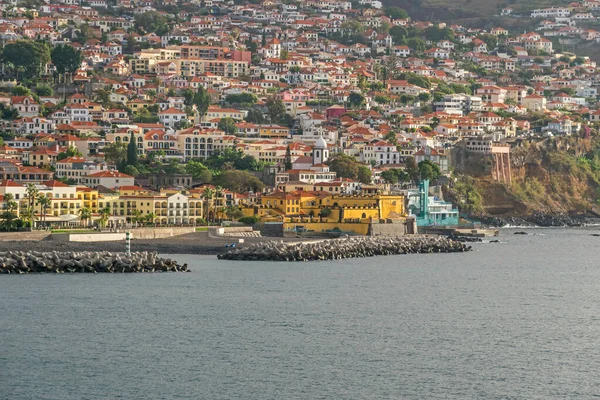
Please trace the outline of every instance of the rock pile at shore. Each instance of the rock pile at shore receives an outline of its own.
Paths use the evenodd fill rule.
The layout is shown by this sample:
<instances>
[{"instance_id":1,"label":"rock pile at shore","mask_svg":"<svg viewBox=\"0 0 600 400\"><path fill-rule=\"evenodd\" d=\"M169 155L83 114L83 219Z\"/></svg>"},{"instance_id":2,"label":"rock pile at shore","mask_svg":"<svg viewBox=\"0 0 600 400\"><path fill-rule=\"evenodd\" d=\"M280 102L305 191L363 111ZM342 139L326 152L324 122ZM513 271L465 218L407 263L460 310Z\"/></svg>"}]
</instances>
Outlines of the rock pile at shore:
<instances>
[{"instance_id":1,"label":"rock pile at shore","mask_svg":"<svg viewBox=\"0 0 600 400\"><path fill-rule=\"evenodd\" d=\"M188 271L187 264L180 265L174 260L158 257L156 252L135 252L130 254L106 252L68 252L9 251L0 253L0 273L11 274L40 273L123 273L180 271Z\"/></svg>"},{"instance_id":2,"label":"rock pile at shore","mask_svg":"<svg viewBox=\"0 0 600 400\"><path fill-rule=\"evenodd\" d=\"M503 217L481 216L477 217L483 225L497 227L516 226L520 226L524 227L529 226L552 227L578 227L587 225L587 220L585 216L573 216L558 214L550 214L535 212L530 215L522 217L516 217L512 216L508 217Z\"/></svg>"},{"instance_id":3,"label":"rock pile at shore","mask_svg":"<svg viewBox=\"0 0 600 400\"><path fill-rule=\"evenodd\" d=\"M463 243L442 236L399 236L397 237L354 237L309 243L298 243L270 242L258 243L218 255L218 259L233 260L266 261L304 261L327 260L385 255L420 253L437 253L464 252L472 249Z\"/></svg>"}]
</instances>

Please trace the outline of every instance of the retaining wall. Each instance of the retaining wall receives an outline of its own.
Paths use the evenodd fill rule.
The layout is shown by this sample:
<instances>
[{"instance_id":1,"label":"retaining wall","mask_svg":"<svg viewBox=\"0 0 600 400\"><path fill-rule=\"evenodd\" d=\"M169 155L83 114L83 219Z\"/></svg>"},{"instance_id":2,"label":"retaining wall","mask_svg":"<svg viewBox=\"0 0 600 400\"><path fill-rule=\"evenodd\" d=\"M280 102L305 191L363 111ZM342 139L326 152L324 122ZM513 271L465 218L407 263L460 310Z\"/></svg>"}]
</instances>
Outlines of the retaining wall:
<instances>
[{"instance_id":1,"label":"retaining wall","mask_svg":"<svg viewBox=\"0 0 600 400\"><path fill-rule=\"evenodd\" d=\"M95 242L118 241L125 241L125 232L120 232L118 233L78 233L70 234L68 233L52 234L51 239L56 241L69 242Z\"/></svg>"},{"instance_id":2,"label":"retaining wall","mask_svg":"<svg viewBox=\"0 0 600 400\"><path fill-rule=\"evenodd\" d=\"M51 235L51 231L35 231L33 232L4 232L0 233L0 241L31 241L42 240L47 238Z\"/></svg>"},{"instance_id":3,"label":"retaining wall","mask_svg":"<svg viewBox=\"0 0 600 400\"><path fill-rule=\"evenodd\" d=\"M126 232L130 232L132 239L156 239L165 238L182 235L195 232L195 227L158 227L156 228L134 228L126 230L120 230L119 232L77 233L72 234L68 233L52 234L50 238L52 240L74 242L116 241L124 241L125 239ZM24 240L28 239L20 239Z\"/></svg>"},{"instance_id":4,"label":"retaining wall","mask_svg":"<svg viewBox=\"0 0 600 400\"><path fill-rule=\"evenodd\" d=\"M164 238L182 235L196 232L195 231L195 227L159 227L155 228L135 228L127 230L132 233L133 239L155 239Z\"/></svg>"}]
</instances>

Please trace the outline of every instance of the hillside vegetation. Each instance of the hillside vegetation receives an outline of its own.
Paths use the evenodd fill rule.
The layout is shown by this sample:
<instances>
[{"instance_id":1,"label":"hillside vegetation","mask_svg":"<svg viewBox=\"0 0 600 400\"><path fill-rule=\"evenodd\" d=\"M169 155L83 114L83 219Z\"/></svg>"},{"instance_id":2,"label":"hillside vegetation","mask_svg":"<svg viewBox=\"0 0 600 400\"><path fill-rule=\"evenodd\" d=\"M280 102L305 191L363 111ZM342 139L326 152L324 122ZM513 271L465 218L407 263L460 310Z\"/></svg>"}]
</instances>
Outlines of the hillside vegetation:
<instances>
[{"instance_id":1,"label":"hillside vegetation","mask_svg":"<svg viewBox=\"0 0 600 400\"><path fill-rule=\"evenodd\" d=\"M596 135L589 138L573 137L547 139L540 142L523 141L512 151L513 182L508 186L494 181L488 176L475 177L464 175L457 175L455 180L447 190L447 195L459 205L463 213L474 215L483 214L500 216L507 215L518 216L539 212L560 214L594 212L600 210L600 136Z\"/></svg>"},{"instance_id":2,"label":"hillside vegetation","mask_svg":"<svg viewBox=\"0 0 600 400\"><path fill-rule=\"evenodd\" d=\"M559 0L506 0L502 1L492 0L384 0L385 6L396 6L401 7L407 10L413 19L424 19L433 21L442 20L449 22L456 19L475 18L479 17L488 18L499 14L504 7L511 7L515 9L515 13L527 13L533 9L548 7L555 5L562 5L567 4L563 1Z\"/></svg>"}]
</instances>

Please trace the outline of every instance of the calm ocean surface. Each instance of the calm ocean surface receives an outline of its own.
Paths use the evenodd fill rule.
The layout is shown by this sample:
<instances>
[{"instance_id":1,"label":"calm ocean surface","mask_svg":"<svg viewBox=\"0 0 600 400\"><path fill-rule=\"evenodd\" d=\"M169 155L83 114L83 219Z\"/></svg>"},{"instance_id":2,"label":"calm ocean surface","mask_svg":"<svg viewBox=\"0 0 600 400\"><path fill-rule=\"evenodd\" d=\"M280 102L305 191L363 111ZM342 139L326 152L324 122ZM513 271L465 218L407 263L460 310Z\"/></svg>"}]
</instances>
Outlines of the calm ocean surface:
<instances>
[{"instance_id":1,"label":"calm ocean surface","mask_svg":"<svg viewBox=\"0 0 600 400\"><path fill-rule=\"evenodd\" d=\"M590 237L600 229L583 230L531 229L528 236L518 236L503 230L500 244L474 244L475 251L466 254L396 256L313 263L250 263L219 261L209 256L176 256L177 261L189 263L194 272L145 275L60 275L0 276L0 400L171 399L586 399L600 396L600 237Z\"/></svg>"}]
</instances>

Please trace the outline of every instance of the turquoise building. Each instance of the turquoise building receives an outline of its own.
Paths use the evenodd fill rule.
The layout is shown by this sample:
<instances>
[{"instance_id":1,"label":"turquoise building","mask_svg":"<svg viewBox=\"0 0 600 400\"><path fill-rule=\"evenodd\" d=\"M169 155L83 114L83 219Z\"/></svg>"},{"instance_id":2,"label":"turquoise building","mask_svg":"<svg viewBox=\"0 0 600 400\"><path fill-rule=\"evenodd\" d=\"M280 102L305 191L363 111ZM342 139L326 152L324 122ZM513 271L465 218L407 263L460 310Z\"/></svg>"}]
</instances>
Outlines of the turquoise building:
<instances>
[{"instance_id":1,"label":"turquoise building","mask_svg":"<svg viewBox=\"0 0 600 400\"><path fill-rule=\"evenodd\" d=\"M409 214L415 217L417 222L417 226L457 226L459 219L459 211L454 207L452 203L441 200L434 196L429 196L429 180L422 180L419 184L419 190L409 190L407 195L408 201L408 210Z\"/></svg>"}]
</instances>

